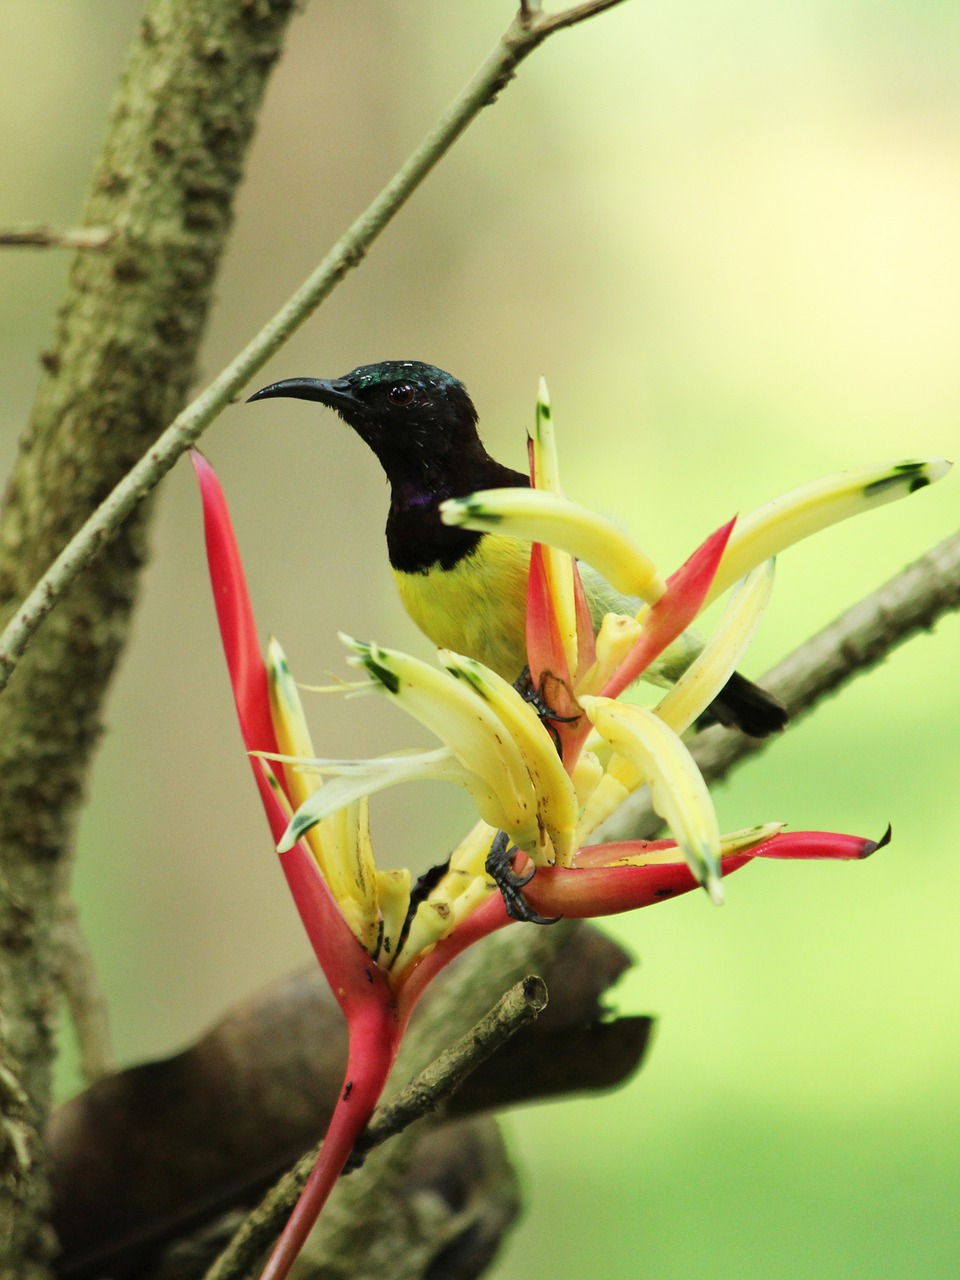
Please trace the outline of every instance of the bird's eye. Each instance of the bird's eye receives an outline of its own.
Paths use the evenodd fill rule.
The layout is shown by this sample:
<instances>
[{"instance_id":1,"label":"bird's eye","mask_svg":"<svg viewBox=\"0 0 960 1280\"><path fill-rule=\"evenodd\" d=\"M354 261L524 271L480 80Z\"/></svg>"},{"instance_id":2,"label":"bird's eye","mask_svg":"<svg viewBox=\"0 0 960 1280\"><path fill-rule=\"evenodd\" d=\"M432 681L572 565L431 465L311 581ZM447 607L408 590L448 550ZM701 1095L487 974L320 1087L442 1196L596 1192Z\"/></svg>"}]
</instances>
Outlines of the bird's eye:
<instances>
[{"instance_id":1,"label":"bird's eye","mask_svg":"<svg viewBox=\"0 0 960 1280\"><path fill-rule=\"evenodd\" d=\"M401 382L391 386L388 392L388 398L393 405L400 406L407 406L412 402L415 396L415 388L409 383Z\"/></svg>"}]
</instances>

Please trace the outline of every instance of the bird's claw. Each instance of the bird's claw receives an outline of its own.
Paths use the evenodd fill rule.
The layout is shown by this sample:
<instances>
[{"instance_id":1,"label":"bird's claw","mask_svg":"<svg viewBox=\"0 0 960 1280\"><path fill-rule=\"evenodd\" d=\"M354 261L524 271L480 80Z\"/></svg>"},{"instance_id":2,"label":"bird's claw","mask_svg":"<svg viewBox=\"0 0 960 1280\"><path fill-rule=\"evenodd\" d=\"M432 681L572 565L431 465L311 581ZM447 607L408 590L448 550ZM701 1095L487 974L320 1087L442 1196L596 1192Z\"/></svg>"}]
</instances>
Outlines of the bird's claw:
<instances>
[{"instance_id":1,"label":"bird's claw","mask_svg":"<svg viewBox=\"0 0 960 1280\"><path fill-rule=\"evenodd\" d=\"M533 879L537 867L532 867L525 875L518 874L512 866L517 850L511 847L506 833L501 831L497 835L492 844L485 863L485 869L494 881L501 894L507 914L514 920L541 925L549 925L557 922L559 917L543 917L533 910L523 895L522 890Z\"/></svg>"},{"instance_id":2,"label":"bird's claw","mask_svg":"<svg viewBox=\"0 0 960 1280\"><path fill-rule=\"evenodd\" d=\"M561 716L550 706L544 695L544 685L548 679L557 680L548 672L544 672L538 686L534 686L529 666L526 666L514 683L514 687L524 700L533 708L551 737L558 753L562 756L562 744L556 725L574 723L579 719L579 715Z\"/></svg>"},{"instance_id":3,"label":"bird's claw","mask_svg":"<svg viewBox=\"0 0 960 1280\"><path fill-rule=\"evenodd\" d=\"M520 675L514 683L514 687L525 701L529 703L541 718L559 723L573 723L579 719L579 715L562 716L551 707L544 696L544 685L548 679L559 682L559 678L548 672L544 672L538 686L534 686L529 666L525 666Z\"/></svg>"}]
</instances>

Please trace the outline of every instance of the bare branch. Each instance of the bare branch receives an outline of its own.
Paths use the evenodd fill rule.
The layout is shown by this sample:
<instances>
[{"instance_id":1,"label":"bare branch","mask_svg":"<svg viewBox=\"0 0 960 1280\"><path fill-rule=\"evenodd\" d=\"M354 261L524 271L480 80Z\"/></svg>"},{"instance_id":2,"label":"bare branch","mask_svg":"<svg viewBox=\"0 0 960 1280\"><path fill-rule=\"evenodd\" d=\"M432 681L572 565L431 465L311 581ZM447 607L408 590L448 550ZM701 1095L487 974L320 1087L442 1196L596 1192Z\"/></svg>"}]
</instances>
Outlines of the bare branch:
<instances>
[{"instance_id":1,"label":"bare branch","mask_svg":"<svg viewBox=\"0 0 960 1280\"><path fill-rule=\"evenodd\" d=\"M79 574L134 509L250 379L319 306L354 266L358 265L380 233L482 109L494 101L513 76L519 64L554 31L580 22L622 0L596 0L550 17L528 8L522 10L471 82L392 179L287 302L244 349L192 403L185 408L84 523L33 588L0 636L0 689L4 688L36 629Z\"/></svg>"},{"instance_id":2,"label":"bare branch","mask_svg":"<svg viewBox=\"0 0 960 1280\"><path fill-rule=\"evenodd\" d=\"M83 227L58 231L48 226L39 224L0 229L0 247L61 248L71 250L96 251L106 248L118 235L117 229L107 227Z\"/></svg>"},{"instance_id":3,"label":"bare branch","mask_svg":"<svg viewBox=\"0 0 960 1280\"><path fill-rule=\"evenodd\" d=\"M581 22L619 4L623 0L589 0L589 2L578 5L554 15L542 15L537 9L538 29L543 37L563 28L571 26Z\"/></svg>"},{"instance_id":4,"label":"bare branch","mask_svg":"<svg viewBox=\"0 0 960 1280\"><path fill-rule=\"evenodd\" d=\"M61 917L57 935L61 981L78 1044L82 1074L86 1084L91 1084L114 1071L107 1005L98 981L92 955L78 919L74 903L64 895L61 908Z\"/></svg>"},{"instance_id":5,"label":"bare branch","mask_svg":"<svg viewBox=\"0 0 960 1280\"><path fill-rule=\"evenodd\" d=\"M429 1065L390 1102L378 1107L366 1130L358 1140L346 1171L360 1167L367 1153L420 1118L438 1110L473 1071L525 1025L537 1018L547 1005L547 988L542 978L532 975L515 984L471 1031Z\"/></svg>"}]
</instances>

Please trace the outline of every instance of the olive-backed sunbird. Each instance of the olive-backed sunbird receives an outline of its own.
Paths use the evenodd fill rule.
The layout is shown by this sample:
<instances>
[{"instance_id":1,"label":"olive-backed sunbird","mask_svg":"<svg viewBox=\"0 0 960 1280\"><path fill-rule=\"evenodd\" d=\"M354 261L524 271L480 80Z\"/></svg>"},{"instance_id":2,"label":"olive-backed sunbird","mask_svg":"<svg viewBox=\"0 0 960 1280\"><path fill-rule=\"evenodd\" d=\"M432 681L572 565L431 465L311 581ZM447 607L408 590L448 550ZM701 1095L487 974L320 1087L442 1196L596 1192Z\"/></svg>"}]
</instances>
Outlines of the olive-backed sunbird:
<instances>
[{"instance_id":1,"label":"olive-backed sunbird","mask_svg":"<svg viewBox=\"0 0 960 1280\"><path fill-rule=\"evenodd\" d=\"M293 378L268 385L249 398L254 401L274 397L289 397L316 401L335 410L376 454L392 489L385 533L389 558L402 601L411 617L433 643L479 661L512 683L526 667L525 622L529 550L521 541L491 532L476 532L443 524L438 507L444 500L491 488L529 487L528 476L496 462L485 450L477 431L478 413L462 382L437 367L405 359L362 366L338 379ZM736 672L709 708L711 717L760 738L782 728L787 720L782 703ZM603 578L581 565L583 581L596 628L607 611L636 614L642 603L619 595ZM702 648L702 642L685 632L644 676L665 685L678 678Z\"/></svg>"}]
</instances>

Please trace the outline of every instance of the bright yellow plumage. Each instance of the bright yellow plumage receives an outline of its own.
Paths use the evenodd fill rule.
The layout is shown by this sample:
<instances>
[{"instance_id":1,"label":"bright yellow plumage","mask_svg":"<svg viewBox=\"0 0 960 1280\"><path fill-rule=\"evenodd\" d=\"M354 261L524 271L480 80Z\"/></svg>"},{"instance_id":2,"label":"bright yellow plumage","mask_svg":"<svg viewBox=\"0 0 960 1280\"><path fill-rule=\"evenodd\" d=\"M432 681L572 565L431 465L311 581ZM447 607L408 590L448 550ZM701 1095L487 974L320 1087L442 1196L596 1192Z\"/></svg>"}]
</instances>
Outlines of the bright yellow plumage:
<instances>
[{"instance_id":1,"label":"bright yellow plumage","mask_svg":"<svg viewBox=\"0 0 960 1280\"><path fill-rule=\"evenodd\" d=\"M530 549L513 539L487 533L474 550L446 571L435 565L425 573L393 570L401 598L412 619L434 644L477 659L509 681L515 681L526 664L525 639L526 596Z\"/></svg>"}]
</instances>

